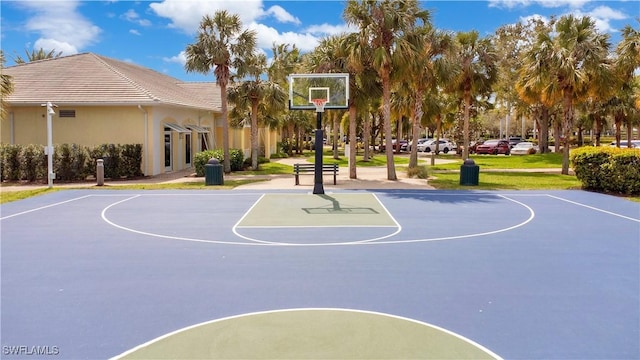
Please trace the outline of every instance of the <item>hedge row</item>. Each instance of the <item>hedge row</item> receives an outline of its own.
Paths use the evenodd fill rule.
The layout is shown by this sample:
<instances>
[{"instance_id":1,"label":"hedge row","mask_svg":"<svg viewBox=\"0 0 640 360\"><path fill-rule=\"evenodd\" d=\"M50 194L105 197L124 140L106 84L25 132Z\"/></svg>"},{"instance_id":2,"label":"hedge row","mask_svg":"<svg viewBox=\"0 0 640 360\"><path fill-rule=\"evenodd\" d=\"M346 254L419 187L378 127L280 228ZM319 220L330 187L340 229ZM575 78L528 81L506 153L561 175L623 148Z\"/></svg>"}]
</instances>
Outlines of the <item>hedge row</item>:
<instances>
[{"instance_id":1,"label":"hedge row","mask_svg":"<svg viewBox=\"0 0 640 360\"><path fill-rule=\"evenodd\" d=\"M204 167L211 158L214 158L219 160L222 165L224 157L224 153L222 149L216 149L214 150L208 150L201 152L195 154L194 159L194 165L196 172L196 176L201 177L205 175ZM243 169L244 155L242 151L238 149L230 149L230 161L231 171L239 171Z\"/></svg>"},{"instance_id":2,"label":"hedge row","mask_svg":"<svg viewBox=\"0 0 640 360\"><path fill-rule=\"evenodd\" d=\"M73 181L84 180L91 176L95 177L97 159L104 159L104 177L112 179L134 177L143 175L141 170L142 158L142 144L105 144L93 147L82 146L75 144L61 144L54 146L53 169L57 180L66 181ZM18 181L23 180L30 181L47 180L47 157L44 153L44 147L40 145L24 145L0 144L0 180Z\"/></svg>"},{"instance_id":3,"label":"hedge row","mask_svg":"<svg viewBox=\"0 0 640 360\"><path fill-rule=\"evenodd\" d=\"M583 188L595 191L617 193L631 195L636 195L640 194L640 149L633 149L609 147L584 147L572 150L571 160L576 176L582 183Z\"/></svg>"}]
</instances>

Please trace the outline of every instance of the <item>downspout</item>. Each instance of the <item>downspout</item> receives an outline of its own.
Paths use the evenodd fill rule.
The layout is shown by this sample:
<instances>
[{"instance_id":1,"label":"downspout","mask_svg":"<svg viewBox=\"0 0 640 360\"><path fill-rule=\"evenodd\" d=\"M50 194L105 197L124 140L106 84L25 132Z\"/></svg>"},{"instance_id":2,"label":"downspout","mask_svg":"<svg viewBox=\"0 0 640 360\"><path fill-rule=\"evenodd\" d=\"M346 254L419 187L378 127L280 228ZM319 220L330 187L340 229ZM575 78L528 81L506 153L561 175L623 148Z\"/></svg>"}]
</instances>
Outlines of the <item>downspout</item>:
<instances>
[{"instance_id":1,"label":"downspout","mask_svg":"<svg viewBox=\"0 0 640 360\"><path fill-rule=\"evenodd\" d=\"M148 113L147 111L143 109L141 105L137 105L138 109L144 113L144 128L143 149L143 164L144 174L142 175L148 175L148 170L147 166L148 162L148 150L147 146L148 130Z\"/></svg>"},{"instance_id":2,"label":"downspout","mask_svg":"<svg viewBox=\"0 0 640 360\"><path fill-rule=\"evenodd\" d=\"M9 114L10 130L10 144L15 144L15 136L14 117L14 112L10 112Z\"/></svg>"}]
</instances>

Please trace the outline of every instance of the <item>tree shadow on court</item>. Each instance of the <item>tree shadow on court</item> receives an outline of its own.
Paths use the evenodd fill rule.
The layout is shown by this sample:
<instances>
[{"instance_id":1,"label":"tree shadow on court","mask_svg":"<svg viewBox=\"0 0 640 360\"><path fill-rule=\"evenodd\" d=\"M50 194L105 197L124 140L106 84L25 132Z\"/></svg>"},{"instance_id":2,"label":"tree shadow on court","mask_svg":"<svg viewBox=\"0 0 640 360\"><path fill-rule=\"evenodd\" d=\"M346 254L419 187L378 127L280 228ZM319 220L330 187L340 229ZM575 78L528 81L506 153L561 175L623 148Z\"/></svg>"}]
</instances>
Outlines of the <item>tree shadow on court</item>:
<instances>
[{"instance_id":1,"label":"tree shadow on court","mask_svg":"<svg viewBox=\"0 0 640 360\"><path fill-rule=\"evenodd\" d=\"M427 202L430 203L453 203L457 204L468 203L489 203L493 202L498 203L503 200L495 194L469 191L449 191L445 192L439 191L407 190L381 190L377 193L383 193L388 196L395 199L409 199Z\"/></svg>"}]
</instances>

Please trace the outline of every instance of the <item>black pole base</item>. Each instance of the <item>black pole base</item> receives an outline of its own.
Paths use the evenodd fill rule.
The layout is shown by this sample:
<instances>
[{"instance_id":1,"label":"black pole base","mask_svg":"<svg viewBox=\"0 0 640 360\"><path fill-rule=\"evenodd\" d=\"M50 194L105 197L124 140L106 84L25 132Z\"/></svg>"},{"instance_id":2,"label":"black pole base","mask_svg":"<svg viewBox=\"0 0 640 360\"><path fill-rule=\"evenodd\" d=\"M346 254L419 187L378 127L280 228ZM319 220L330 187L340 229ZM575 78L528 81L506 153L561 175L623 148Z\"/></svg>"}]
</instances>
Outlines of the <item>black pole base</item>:
<instances>
[{"instance_id":1,"label":"black pole base","mask_svg":"<svg viewBox=\"0 0 640 360\"><path fill-rule=\"evenodd\" d=\"M323 185L322 183L315 183L314 185L313 194L325 194L324 190Z\"/></svg>"}]
</instances>

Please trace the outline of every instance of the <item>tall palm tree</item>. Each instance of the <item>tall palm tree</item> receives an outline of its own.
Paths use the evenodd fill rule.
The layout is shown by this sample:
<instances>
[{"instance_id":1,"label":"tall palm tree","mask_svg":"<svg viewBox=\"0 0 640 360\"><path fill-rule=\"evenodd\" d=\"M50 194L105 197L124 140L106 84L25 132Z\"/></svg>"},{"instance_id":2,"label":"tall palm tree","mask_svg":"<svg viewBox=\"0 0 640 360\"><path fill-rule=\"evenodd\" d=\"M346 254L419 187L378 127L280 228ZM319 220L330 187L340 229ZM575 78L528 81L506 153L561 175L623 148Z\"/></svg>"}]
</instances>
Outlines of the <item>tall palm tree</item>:
<instances>
[{"instance_id":1,"label":"tall palm tree","mask_svg":"<svg viewBox=\"0 0 640 360\"><path fill-rule=\"evenodd\" d=\"M224 155L223 165L225 173L231 173L229 145L229 129L228 118L227 87L231 79L231 68L236 66L245 58L254 52L256 45L256 31L242 30L242 24L238 15L229 13L223 10L215 12L214 16L205 15L201 21L198 31L197 40L194 44L189 44L186 49L186 55L187 61L185 65L187 72L196 72L208 74L212 69L221 90L221 106L223 129L223 151Z\"/></svg>"},{"instance_id":2,"label":"tall palm tree","mask_svg":"<svg viewBox=\"0 0 640 360\"><path fill-rule=\"evenodd\" d=\"M57 58L62 56L62 51L56 53L54 49L47 52L42 48L36 50L35 49L30 52L26 48L25 51L26 58L23 58L19 55L14 56L13 59L16 64L22 64L35 61L49 59Z\"/></svg>"},{"instance_id":3,"label":"tall palm tree","mask_svg":"<svg viewBox=\"0 0 640 360\"><path fill-rule=\"evenodd\" d=\"M258 132L258 113L265 113L268 109L277 111L285 108L287 93L276 83L262 79L263 74L267 71L267 62L266 55L262 54L253 54L243 59L237 70L237 76L245 79L237 85L229 87L228 92L228 100L239 109L249 109L250 123L251 132L250 136L251 150L251 165L253 170L258 170L259 139Z\"/></svg>"},{"instance_id":4,"label":"tall palm tree","mask_svg":"<svg viewBox=\"0 0 640 360\"><path fill-rule=\"evenodd\" d=\"M392 180L397 180L391 142L392 135L391 130L391 114L390 103L392 83L392 73L405 64L414 54L415 50L403 35L409 30L413 28L418 21L427 22L430 16L428 11L420 9L418 0L358 0L348 2L343 15L347 23L358 26L359 30L359 43L369 43L373 50L373 66L377 71L382 84L383 100L383 123L386 143L387 169L387 179Z\"/></svg>"},{"instance_id":5,"label":"tall palm tree","mask_svg":"<svg viewBox=\"0 0 640 360\"><path fill-rule=\"evenodd\" d=\"M628 130L627 133L627 143L631 146L633 118L637 118L637 114L640 110L635 107L634 100L638 93L637 84L633 78L638 76L634 74L640 67L640 32L628 25L622 31L622 39L616 48L615 72L621 83L622 87L622 91L618 91L620 94L620 106L625 109L617 113L616 120L618 120L619 115L623 115L626 119ZM620 139L619 126L616 126L616 138L617 144L619 147ZM624 121L625 119L619 119Z\"/></svg>"},{"instance_id":6,"label":"tall palm tree","mask_svg":"<svg viewBox=\"0 0 640 360\"><path fill-rule=\"evenodd\" d=\"M289 74L296 73L301 64L302 58L299 50L295 45L285 44L274 44L272 45L273 60L267 71L269 81L279 84L284 90L288 85L288 79ZM279 121L279 126L282 130L283 138L283 143L287 146L284 150L289 156L293 156L293 140L295 132L295 128L301 123L305 121L305 112L299 111L291 111L285 108L282 116L278 117Z\"/></svg>"},{"instance_id":7,"label":"tall palm tree","mask_svg":"<svg viewBox=\"0 0 640 360\"><path fill-rule=\"evenodd\" d=\"M460 32L455 35L452 57L457 60L459 67L457 75L448 85L448 90L457 92L461 95L464 105L463 132L463 140L464 146L462 155L463 159L467 159L469 155L468 146L470 142L469 127L470 112L473 99L480 95L485 95L491 91L491 88L497 78L497 68L496 64L497 58L492 42L489 38L481 38L476 30L468 32Z\"/></svg>"},{"instance_id":8,"label":"tall palm tree","mask_svg":"<svg viewBox=\"0 0 640 360\"><path fill-rule=\"evenodd\" d=\"M364 159L368 162L368 135L367 131L369 130L368 111L371 101L381 96L381 88L378 81L377 72L372 65L372 49L368 43L360 42L357 33L352 33L341 37L338 49L338 54L345 60L345 72L349 73L350 88L349 111L349 145L350 149L349 156L349 176L353 179L357 178L356 163L357 141L357 136L356 132L357 124L358 112L366 114L363 118L365 123L363 136L365 145L365 154Z\"/></svg>"},{"instance_id":9,"label":"tall palm tree","mask_svg":"<svg viewBox=\"0 0 640 360\"><path fill-rule=\"evenodd\" d=\"M443 55L448 51L452 43L451 36L444 32L438 31L429 24L416 29L415 33L419 40L416 44L417 53L413 61L405 68L406 72L404 78L408 80L408 84L404 88L409 91L408 97L411 106L410 115L411 131L413 142L415 145L419 136L420 125L426 108L434 105L430 100L437 96L438 86L449 81L455 73L455 69ZM409 168L417 168L417 146L412 146L410 155Z\"/></svg>"},{"instance_id":10,"label":"tall palm tree","mask_svg":"<svg viewBox=\"0 0 640 360\"><path fill-rule=\"evenodd\" d=\"M1 69L4 68L5 62L4 54L2 50L0 50L0 111L0 119L5 119L6 113L5 99L12 93L14 88L12 80L12 77L2 72Z\"/></svg>"},{"instance_id":11,"label":"tall palm tree","mask_svg":"<svg viewBox=\"0 0 640 360\"><path fill-rule=\"evenodd\" d=\"M595 92L611 77L610 66L607 60L610 45L608 36L597 32L594 21L588 17L579 18L570 15L561 17L555 24L552 32L540 32L526 57L524 65L525 79L522 85L540 90L542 100L546 105L551 106L556 103L561 103L563 108L562 127L562 141L563 151L562 174L568 175L570 138L573 129L574 109L577 103L584 101L591 94Z\"/></svg>"}]
</instances>

